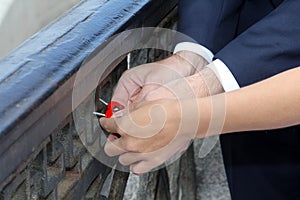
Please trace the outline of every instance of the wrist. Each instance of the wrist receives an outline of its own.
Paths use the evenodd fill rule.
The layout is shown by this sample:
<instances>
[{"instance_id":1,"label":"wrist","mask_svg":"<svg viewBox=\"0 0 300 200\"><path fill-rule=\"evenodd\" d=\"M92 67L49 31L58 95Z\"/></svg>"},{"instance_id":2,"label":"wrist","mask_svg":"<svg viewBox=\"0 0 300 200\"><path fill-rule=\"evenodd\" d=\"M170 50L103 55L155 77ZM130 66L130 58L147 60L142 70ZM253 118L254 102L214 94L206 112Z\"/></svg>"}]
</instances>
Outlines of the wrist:
<instances>
[{"instance_id":1,"label":"wrist","mask_svg":"<svg viewBox=\"0 0 300 200\"><path fill-rule=\"evenodd\" d=\"M208 136L208 132L212 114L211 115L212 110L211 106L211 97L206 97L202 98L198 98L197 101L198 106L199 110L198 121L199 124L197 132L196 137L200 139L205 137Z\"/></svg>"},{"instance_id":2,"label":"wrist","mask_svg":"<svg viewBox=\"0 0 300 200\"><path fill-rule=\"evenodd\" d=\"M201 70L200 74L204 82L204 86L206 87L207 92L207 96L209 96L217 94L224 92L223 86L222 85L215 73L209 68L206 67L202 70Z\"/></svg>"},{"instance_id":3,"label":"wrist","mask_svg":"<svg viewBox=\"0 0 300 200\"><path fill-rule=\"evenodd\" d=\"M200 71L208 64L206 60L201 56L195 53L187 51L180 51L165 59L155 62L158 64L160 64L173 70L177 73L182 77L187 77L192 75Z\"/></svg>"},{"instance_id":4,"label":"wrist","mask_svg":"<svg viewBox=\"0 0 300 200\"><path fill-rule=\"evenodd\" d=\"M178 62L181 63L186 63L191 69L191 75L195 73L200 71L201 70L208 64L207 60L200 55L191 51L186 50L182 50L182 51L177 52L174 54L173 55ZM181 66L180 66L178 67L183 67Z\"/></svg>"}]
</instances>

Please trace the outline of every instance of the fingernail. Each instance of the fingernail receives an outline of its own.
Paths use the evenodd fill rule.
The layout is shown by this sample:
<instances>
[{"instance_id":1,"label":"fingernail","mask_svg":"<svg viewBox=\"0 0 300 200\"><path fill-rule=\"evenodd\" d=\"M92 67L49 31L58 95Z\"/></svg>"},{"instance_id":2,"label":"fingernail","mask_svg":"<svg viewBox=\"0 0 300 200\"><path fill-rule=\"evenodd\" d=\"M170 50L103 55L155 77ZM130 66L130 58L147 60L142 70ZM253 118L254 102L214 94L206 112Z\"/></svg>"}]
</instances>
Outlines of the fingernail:
<instances>
[{"instance_id":1,"label":"fingernail","mask_svg":"<svg viewBox=\"0 0 300 200\"><path fill-rule=\"evenodd\" d=\"M115 118L119 118L123 116L123 112L121 111L117 111L119 112L115 112L112 117Z\"/></svg>"},{"instance_id":2,"label":"fingernail","mask_svg":"<svg viewBox=\"0 0 300 200\"><path fill-rule=\"evenodd\" d=\"M101 125L102 125L104 117L101 117L99 120Z\"/></svg>"},{"instance_id":3,"label":"fingernail","mask_svg":"<svg viewBox=\"0 0 300 200\"><path fill-rule=\"evenodd\" d=\"M105 122L104 123L105 119L104 117L99 119L100 123L100 124L103 128L107 128Z\"/></svg>"}]
</instances>

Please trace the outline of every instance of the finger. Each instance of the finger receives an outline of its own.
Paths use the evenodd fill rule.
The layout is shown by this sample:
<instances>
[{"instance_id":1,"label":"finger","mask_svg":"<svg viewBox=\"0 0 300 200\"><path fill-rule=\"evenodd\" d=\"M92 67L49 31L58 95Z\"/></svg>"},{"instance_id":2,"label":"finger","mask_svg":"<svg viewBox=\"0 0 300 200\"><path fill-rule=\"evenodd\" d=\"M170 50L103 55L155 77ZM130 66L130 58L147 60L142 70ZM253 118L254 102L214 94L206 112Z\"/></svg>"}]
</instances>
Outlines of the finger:
<instances>
[{"instance_id":1,"label":"finger","mask_svg":"<svg viewBox=\"0 0 300 200\"><path fill-rule=\"evenodd\" d=\"M118 133L121 135L121 133L119 133L119 128L118 129L117 123L116 123L114 118L106 118L102 117L104 118L100 118L100 123L103 128L107 131L111 133Z\"/></svg>"},{"instance_id":2,"label":"finger","mask_svg":"<svg viewBox=\"0 0 300 200\"><path fill-rule=\"evenodd\" d=\"M108 135L107 140L111 142L115 140L120 138L120 135L116 133L112 133Z\"/></svg>"},{"instance_id":3,"label":"finger","mask_svg":"<svg viewBox=\"0 0 300 200\"><path fill-rule=\"evenodd\" d=\"M118 118L123 117L127 112L128 114L128 110L130 109L127 108L122 110L120 110L112 113L114 114L110 117L113 118Z\"/></svg>"},{"instance_id":4,"label":"finger","mask_svg":"<svg viewBox=\"0 0 300 200\"><path fill-rule=\"evenodd\" d=\"M157 167L163 163L157 163L149 161L141 161L131 165L130 167L130 171L134 173L135 174L143 174L149 172L156 167Z\"/></svg>"},{"instance_id":5,"label":"finger","mask_svg":"<svg viewBox=\"0 0 300 200\"><path fill-rule=\"evenodd\" d=\"M130 153L125 153L121 155L120 154L119 161L120 163L125 166L131 165L138 162L143 160L144 159L144 155L140 153L136 153L128 152Z\"/></svg>"},{"instance_id":6,"label":"finger","mask_svg":"<svg viewBox=\"0 0 300 200\"><path fill-rule=\"evenodd\" d=\"M181 153L187 150L188 146L189 147L191 143L191 141L188 141L182 145L177 151L177 153Z\"/></svg>"},{"instance_id":7,"label":"finger","mask_svg":"<svg viewBox=\"0 0 300 200\"><path fill-rule=\"evenodd\" d=\"M144 100L145 96L146 96L151 92L155 90L161 86L162 85L156 84L150 84L143 86L142 90L139 92L133 100L132 103L134 104L139 103Z\"/></svg>"},{"instance_id":8,"label":"finger","mask_svg":"<svg viewBox=\"0 0 300 200\"><path fill-rule=\"evenodd\" d=\"M142 83L138 77L130 71L127 72L121 77L115 89L114 93L112 97L112 101L116 101L125 106L127 106L129 101L131 100L131 97L136 96L134 95L138 94L141 89L143 84ZM132 74L131 76L129 75Z\"/></svg>"},{"instance_id":9,"label":"finger","mask_svg":"<svg viewBox=\"0 0 300 200\"><path fill-rule=\"evenodd\" d=\"M104 150L107 155L111 157L115 156L120 155L126 152L122 146L123 146L122 143L122 138L117 138L119 139L111 140L107 140L107 141L104 147Z\"/></svg>"}]
</instances>

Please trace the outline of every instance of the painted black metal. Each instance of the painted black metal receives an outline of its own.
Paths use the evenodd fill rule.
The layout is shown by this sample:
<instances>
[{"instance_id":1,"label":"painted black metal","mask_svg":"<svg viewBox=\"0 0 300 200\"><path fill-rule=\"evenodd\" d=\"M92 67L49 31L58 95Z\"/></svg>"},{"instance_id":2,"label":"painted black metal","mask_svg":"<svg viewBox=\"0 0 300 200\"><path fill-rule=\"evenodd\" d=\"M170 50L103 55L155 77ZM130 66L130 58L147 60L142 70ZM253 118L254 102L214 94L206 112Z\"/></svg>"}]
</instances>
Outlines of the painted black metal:
<instances>
[{"instance_id":1,"label":"painted black metal","mask_svg":"<svg viewBox=\"0 0 300 200\"><path fill-rule=\"evenodd\" d=\"M8 177L10 173L14 172L22 162L24 162L32 152L61 122L71 111L71 96L74 79L74 75L78 70L82 62L100 45L109 37L123 30L129 29L141 26L154 26L160 22L164 16L176 6L177 0L108 0L104 1L94 0L88 0L82 2L69 13L44 29L35 35L14 51L0 60L0 165L0 183Z\"/></svg>"}]
</instances>

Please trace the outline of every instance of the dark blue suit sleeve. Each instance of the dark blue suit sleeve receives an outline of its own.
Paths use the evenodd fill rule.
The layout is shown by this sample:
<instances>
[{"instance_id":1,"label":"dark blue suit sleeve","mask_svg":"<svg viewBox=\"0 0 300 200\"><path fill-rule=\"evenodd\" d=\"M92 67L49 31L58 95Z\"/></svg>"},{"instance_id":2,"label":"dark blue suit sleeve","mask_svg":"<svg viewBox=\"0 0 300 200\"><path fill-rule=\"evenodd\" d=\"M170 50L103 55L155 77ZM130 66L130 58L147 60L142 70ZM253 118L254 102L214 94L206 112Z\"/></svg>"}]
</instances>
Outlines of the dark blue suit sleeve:
<instances>
[{"instance_id":1,"label":"dark blue suit sleeve","mask_svg":"<svg viewBox=\"0 0 300 200\"><path fill-rule=\"evenodd\" d=\"M258 22L249 28L217 53L215 57L221 59L228 67L240 85L241 86L245 86L262 80L286 70L296 67L300 65L300 0L286 0L278 7L268 15Z\"/></svg>"},{"instance_id":2,"label":"dark blue suit sleeve","mask_svg":"<svg viewBox=\"0 0 300 200\"><path fill-rule=\"evenodd\" d=\"M240 12L240 8L244 1L242 0L179 0L179 16L178 31L187 35L195 40L200 44L208 48L214 53L218 52L222 48L235 37L238 25Z\"/></svg>"}]
</instances>

